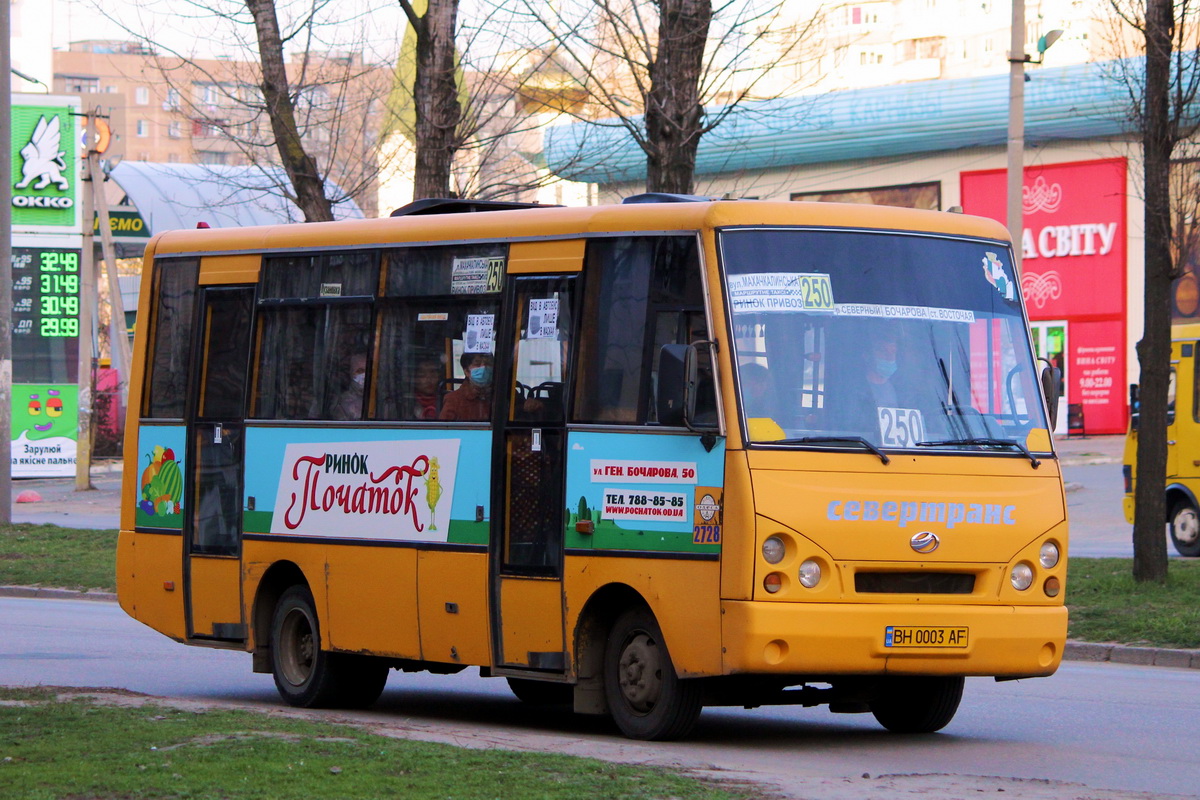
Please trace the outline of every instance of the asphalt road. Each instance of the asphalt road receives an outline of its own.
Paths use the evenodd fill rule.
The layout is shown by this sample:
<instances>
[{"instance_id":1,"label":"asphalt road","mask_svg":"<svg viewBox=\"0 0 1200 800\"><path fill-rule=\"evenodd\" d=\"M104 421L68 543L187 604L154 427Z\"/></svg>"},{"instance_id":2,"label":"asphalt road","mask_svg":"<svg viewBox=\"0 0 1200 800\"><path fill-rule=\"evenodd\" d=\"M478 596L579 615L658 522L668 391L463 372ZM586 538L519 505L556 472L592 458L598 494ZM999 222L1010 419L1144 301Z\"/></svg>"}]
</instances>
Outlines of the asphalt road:
<instances>
[{"instance_id":1,"label":"asphalt road","mask_svg":"<svg viewBox=\"0 0 1200 800\"><path fill-rule=\"evenodd\" d=\"M886 734L869 715L833 715L823 708L706 709L694 737L687 742L650 744L623 740L606 719L535 710L516 702L502 680L478 678L473 669L456 676L393 673L381 702L370 712L293 712L307 716L359 722L387 735L447 742L463 746L553 751L632 763L677 766L770 784L794 799L839 800L920 796L936 800L1002 793L1007 798L1060 800L1196 796L1200 789L1200 762L1191 746L1200 739L1200 671L1070 662L1051 678L1005 683L970 678L958 716L941 734L907 737ZM248 654L182 646L133 621L112 603L0 597L0 685L106 686L213 705L247 704L276 713L285 713L269 676L252 674Z\"/></svg>"}]
</instances>

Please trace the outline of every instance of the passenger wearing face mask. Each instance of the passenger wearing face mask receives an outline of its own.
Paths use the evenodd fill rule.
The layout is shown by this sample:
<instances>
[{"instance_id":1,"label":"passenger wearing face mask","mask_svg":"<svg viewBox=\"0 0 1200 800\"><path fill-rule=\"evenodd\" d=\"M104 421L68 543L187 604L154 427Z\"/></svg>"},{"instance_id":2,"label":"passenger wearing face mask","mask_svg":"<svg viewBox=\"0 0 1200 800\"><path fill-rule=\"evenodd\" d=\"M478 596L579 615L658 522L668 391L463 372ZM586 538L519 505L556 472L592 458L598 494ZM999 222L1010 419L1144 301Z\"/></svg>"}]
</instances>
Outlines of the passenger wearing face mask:
<instances>
[{"instance_id":1,"label":"passenger wearing face mask","mask_svg":"<svg viewBox=\"0 0 1200 800\"><path fill-rule=\"evenodd\" d=\"M879 409L904 407L908 405L908 393L900 382L903 377L901 368L899 331L894 326L884 323L869 327L867 331L870 343L863 353L861 361L855 368L858 376L848 384L849 392L835 407L834 417L841 422L839 427L868 437L876 442L880 435Z\"/></svg>"},{"instance_id":2,"label":"passenger wearing face mask","mask_svg":"<svg viewBox=\"0 0 1200 800\"><path fill-rule=\"evenodd\" d=\"M865 379L877 407L894 407L898 406L896 387L892 380L897 370L898 341L894 334L885 333L872 342Z\"/></svg>"},{"instance_id":3,"label":"passenger wearing face mask","mask_svg":"<svg viewBox=\"0 0 1200 800\"><path fill-rule=\"evenodd\" d=\"M350 385L338 397L331 414L334 419L343 420L357 420L362 418L362 412L366 373L366 358L364 354L359 353L351 356L349 369Z\"/></svg>"},{"instance_id":4,"label":"passenger wearing face mask","mask_svg":"<svg viewBox=\"0 0 1200 800\"><path fill-rule=\"evenodd\" d=\"M445 397L439 419L444 420L471 421L488 421L491 415L491 400L493 376L493 356L488 353L464 353L459 359L467 378L460 387Z\"/></svg>"}]
</instances>

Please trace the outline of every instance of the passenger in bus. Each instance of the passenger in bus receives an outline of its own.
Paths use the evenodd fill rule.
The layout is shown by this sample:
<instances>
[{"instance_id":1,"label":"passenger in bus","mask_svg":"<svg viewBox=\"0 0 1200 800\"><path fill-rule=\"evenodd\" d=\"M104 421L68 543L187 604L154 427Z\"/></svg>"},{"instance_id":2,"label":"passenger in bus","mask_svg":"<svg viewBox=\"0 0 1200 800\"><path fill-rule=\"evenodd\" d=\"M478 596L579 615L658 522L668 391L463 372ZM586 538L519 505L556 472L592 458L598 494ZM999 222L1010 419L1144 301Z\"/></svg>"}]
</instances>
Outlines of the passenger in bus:
<instances>
[{"instance_id":1,"label":"passenger in bus","mask_svg":"<svg viewBox=\"0 0 1200 800\"><path fill-rule=\"evenodd\" d=\"M919 409L918 393L914 391L913 375L907 373L912 366L904 357L905 349L901 330L895 323L877 322L867 329L870 345L863 353L859 376L852 382L835 415L842 420L843 425L874 440L887 436L885 431L890 412L884 410Z\"/></svg>"},{"instance_id":2,"label":"passenger in bus","mask_svg":"<svg viewBox=\"0 0 1200 800\"><path fill-rule=\"evenodd\" d=\"M356 353L351 356L349 367L349 384L345 390L339 394L331 414L333 419L344 420L354 420L361 419L362 413L366 373L366 356L362 353Z\"/></svg>"},{"instance_id":3,"label":"passenger in bus","mask_svg":"<svg viewBox=\"0 0 1200 800\"><path fill-rule=\"evenodd\" d=\"M438 420L438 385L442 371L440 363L434 358L423 358L417 362L414 378L414 391L412 409L413 418L420 420Z\"/></svg>"},{"instance_id":4,"label":"passenger in bus","mask_svg":"<svg viewBox=\"0 0 1200 800\"><path fill-rule=\"evenodd\" d=\"M445 420L470 421L486 421L490 419L491 411L491 393L493 373L493 356L488 353L464 353L459 359L467 378L460 387L445 397L438 419Z\"/></svg>"}]
</instances>

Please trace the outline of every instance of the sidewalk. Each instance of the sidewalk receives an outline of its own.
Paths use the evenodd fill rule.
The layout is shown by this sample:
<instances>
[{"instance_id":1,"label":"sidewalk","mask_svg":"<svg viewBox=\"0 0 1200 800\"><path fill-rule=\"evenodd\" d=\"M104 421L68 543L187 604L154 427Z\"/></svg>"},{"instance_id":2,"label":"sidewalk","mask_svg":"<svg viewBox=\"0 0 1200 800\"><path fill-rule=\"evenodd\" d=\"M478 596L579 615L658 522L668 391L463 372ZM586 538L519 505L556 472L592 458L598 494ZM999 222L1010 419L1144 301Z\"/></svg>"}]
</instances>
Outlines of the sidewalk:
<instances>
[{"instance_id":1,"label":"sidewalk","mask_svg":"<svg viewBox=\"0 0 1200 800\"><path fill-rule=\"evenodd\" d=\"M1101 435L1097 436L1054 436L1054 446L1061 465L1065 467L1099 464L1118 464L1122 462L1125 442L1125 435Z\"/></svg>"},{"instance_id":2,"label":"sidewalk","mask_svg":"<svg viewBox=\"0 0 1200 800\"><path fill-rule=\"evenodd\" d=\"M122 475L122 464L120 460L94 462L91 472L92 489L76 491L74 477L13 479L12 484L12 518L14 522L37 524L54 524L64 527L81 528L114 529L119 527L119 512Z\"/></svg>"}]
</instances>

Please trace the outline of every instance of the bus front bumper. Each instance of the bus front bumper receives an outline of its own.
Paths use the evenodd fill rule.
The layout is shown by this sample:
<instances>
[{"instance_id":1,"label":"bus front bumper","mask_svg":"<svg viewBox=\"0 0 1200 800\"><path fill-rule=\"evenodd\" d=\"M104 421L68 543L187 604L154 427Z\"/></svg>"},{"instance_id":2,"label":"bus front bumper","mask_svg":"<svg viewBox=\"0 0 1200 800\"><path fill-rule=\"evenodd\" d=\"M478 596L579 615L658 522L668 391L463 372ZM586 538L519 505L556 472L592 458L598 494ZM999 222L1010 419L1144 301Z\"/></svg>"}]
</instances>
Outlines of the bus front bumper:
<instances>
[{"instance_id":1,"label":"bus front bumper","mask_svg":"<svg viewBox=\"0 0 1200 800\"><path fill-rule=\"evenodd\" d=\"M822 675L847 674L928 674L1012 677L1029 677L1053 674L1061 661L1067 628L1067 609L1061 606L891 605L723 601L722 606L722 638L725 674L756 673Z\"/></svg>"}]
</instances>

